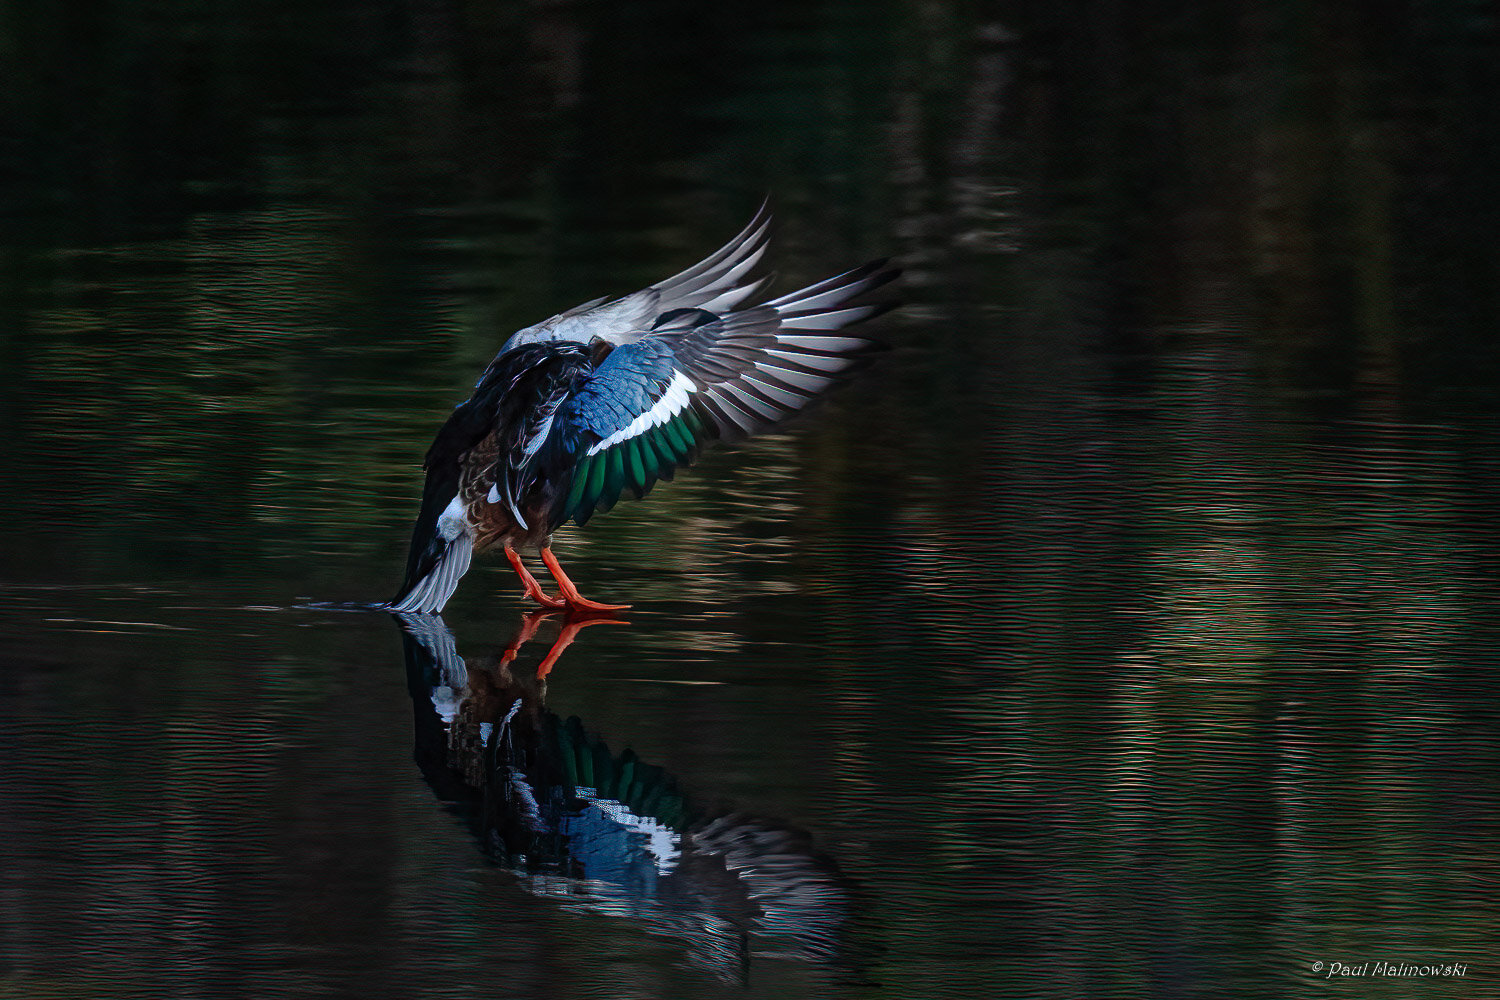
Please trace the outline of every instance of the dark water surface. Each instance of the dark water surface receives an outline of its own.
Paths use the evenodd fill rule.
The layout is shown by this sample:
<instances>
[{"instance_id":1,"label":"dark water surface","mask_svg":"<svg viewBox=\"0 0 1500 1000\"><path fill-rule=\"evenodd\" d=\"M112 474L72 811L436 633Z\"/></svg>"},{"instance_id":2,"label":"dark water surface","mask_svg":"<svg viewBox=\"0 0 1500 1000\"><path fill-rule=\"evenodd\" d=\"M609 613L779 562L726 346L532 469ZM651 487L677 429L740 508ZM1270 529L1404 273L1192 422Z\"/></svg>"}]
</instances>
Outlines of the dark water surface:
<instances>
[{"instance_id":1,"label":"dark water surface","mask_svg":"<svg viewBox=\"0 0 1500 1000\"><path fill-rule=\"evenodd\" d=\"M1499 65L1495 17L1484 5L1199 5L1191 17L1120 5L814 5L795 14L730 5L249 4L208 7L151 1L94 11L59 2L0 6L0 996L678 997L1493 996L1500 988L1500 655ZM441 621L407 626L356 607L395 590L429 437L508 332L578 302L665 278L732 235L769 191L777 217L772 256L783 290L882 254L902 260L904 308L878 323L894 350L863 380L790 432L711 454L693 471L557 542L589 595L634 603L626 624L577 629L544 680L535 674L565 623L528 618L503 560L478 562ZM1468 966L1464 976L1381 976L1379 962Z\"/></svg>"}]
</instances>

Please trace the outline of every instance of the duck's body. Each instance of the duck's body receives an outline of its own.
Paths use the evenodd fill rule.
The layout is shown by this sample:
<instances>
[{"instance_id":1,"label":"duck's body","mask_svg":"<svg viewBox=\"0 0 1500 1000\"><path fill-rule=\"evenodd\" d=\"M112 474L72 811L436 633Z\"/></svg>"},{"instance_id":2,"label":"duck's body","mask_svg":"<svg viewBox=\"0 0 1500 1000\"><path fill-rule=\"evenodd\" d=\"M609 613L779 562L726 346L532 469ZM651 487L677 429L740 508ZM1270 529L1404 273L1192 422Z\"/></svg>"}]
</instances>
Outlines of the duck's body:
<instances>
[{"instance_id":1,"label":"duck's body","mask_svg":"<svg viewBox=\"0 0 1500 1000\"><path fill-rule=\"evenodd\" d=\"M402 589L390 607L397 611L440 612L475 552L502 547L531 597L543 606L612 609L580 597L549 549L551 534L568 519L582 526L595 511L607 511L628 488L638 499L715 439L740 437L764 430L801 409L858 367L875 343L831 332L884 310L885 305L846 306L847 301L894 278L897 272L879 261L755 307L738 308L765 283L742 280L764 253L768 221L764 208L744 231L717 253L666 282L607 303L590 302L514 334L487 368L470 399L458 406L439 432L424 461L427 477ZM516 549L536 547L562 590L558 598L548 597L520 561Z\"/></svg>"}]
</instances>

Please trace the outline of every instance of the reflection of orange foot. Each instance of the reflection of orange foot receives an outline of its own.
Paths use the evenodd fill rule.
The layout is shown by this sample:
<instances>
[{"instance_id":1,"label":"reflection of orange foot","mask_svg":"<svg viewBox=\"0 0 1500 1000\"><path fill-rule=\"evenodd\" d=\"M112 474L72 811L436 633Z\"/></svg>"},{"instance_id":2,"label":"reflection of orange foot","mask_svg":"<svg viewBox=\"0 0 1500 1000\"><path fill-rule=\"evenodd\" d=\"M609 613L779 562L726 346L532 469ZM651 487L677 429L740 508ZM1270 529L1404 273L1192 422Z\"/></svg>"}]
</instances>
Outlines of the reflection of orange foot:
<instances>
[{"instance_id":1,"label":"reflection of orange foot","mask_svg":"<svg viewBox=\"0 0 1500 1000\"><path fill-rule=\"evenodd\" d=\"M563 652L584 628L598 624L629 624L620 618L595 616L580 616L570 612L557 639L538 667L536 676L540 679L547 676Z\"/></svg>"},{"instance_id":2,"label":"reflection of orange foot","mask_svg":"<svg viewBox=\"0 0 1500 1000\"><path fill-rule=\"evenodd\" d=\"M545 565L558 583L561 598L565 600L571 612L603 612L625 610L629 609L630 605L613 605L597 602L584 598L567 575L549 547L544 547L539 551Z\"/></svg>"},{"instance_id":3,"label":"reflection of orange foot","mask_svg":"<svg viewBox=\"0 0 1500 1000\"><path fill-rule=\"evenodd\" d=\"M512 639L500 657L500 663L507 663L515 659L521 647L531 640L535 635L541 623L551 612L543 610L531 612L523 616L521 629Z\"/></svg>"}]
</instances>

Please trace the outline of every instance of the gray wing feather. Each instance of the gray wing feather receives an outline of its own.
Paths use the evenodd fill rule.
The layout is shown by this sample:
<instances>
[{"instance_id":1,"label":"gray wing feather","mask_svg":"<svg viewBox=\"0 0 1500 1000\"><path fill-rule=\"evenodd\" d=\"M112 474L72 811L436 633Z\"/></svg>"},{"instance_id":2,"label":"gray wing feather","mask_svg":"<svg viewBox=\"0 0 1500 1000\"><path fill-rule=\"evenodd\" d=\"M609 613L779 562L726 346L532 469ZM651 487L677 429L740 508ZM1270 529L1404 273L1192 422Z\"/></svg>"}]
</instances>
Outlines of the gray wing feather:
<instances>
[{"instance_id":1,"label":"gray wing feather","mask_svg":"<svg viewBox=\"0 0 1500 1000\"><path fill-rule=\"evenodd\" d=\"M723 436L735 437L756 433L775 425L808 405L835 384L861 368L878 345L869 339L822 331L836 331L890 308L888 303L847 307L846 303L894 279L899 272L884 261L876 261L766 303L705 322L679 334L674 345L677 366L695 381L694 403L709 415Z\"/></svg>"},{"instance_id":2,"label":"gray wing feather","mask_svg":"<svg viewBox=\"0 0 1500 1000\"><path fill-rule=\"evenodd\" d=\"M869 339L832 332L889 308L888 303L847 307L848 301L892 280L898 272L880 260L766 303L720 316L690 307L669 315L643 339L614 351L569 405L569 420L553 426L556 433L565 426L585 426L601 440L622 432L661 401L667 385L680 375L689 380L691 405L708 420L721 437L740 438L777 425L862 367L878 345ZM761 235L758 227L741 235L754 240ZM702 274L719 265L711 261Z\"/></svg>"},{"instance_id":3,"label":"gray wing feather","mask_svg":"<svg viewBox=\"0 0 1500 1000\"><path fill-rule=\"evenodd\" d=\"M569 408L569 419L547 426L549 438L586 427L601 439L624 432L661 402L667 386L678 374L691 380L691 403L723 437L740 437L769 428L801 409L860 368L876 342L834 332L891 308L889 303L849 305L851 301L897 277L898 270L879 260L746 309L742 304L762 290L767 279L746 280L766 251L770 215L764 203L747 226L723 247L687 269L643 291L605 303L579 307L516 334L505 348L533 340L590 341L597 337L616 346L616 355L606 360ZM653 411L644 418L648 423L661 415Z\"/></svg>"},{"instance_id":4,"label":"gray wing feather","mask_svg":"<svg viewBox=\"0 0 1500 1000\"><path fill-rule=\"evenodd\" d=\"M652 287L661 295L661 313L680 308L697 308L728 291L734 290L738 281L759 261L766 249L770 217L767 201L763 203L752 220L741 232L708 258Z\"/></svg>"},{"instance_id":5,"label":"gray wing feather","mask_svg":"<svg viewBox=\"0 0 1500 1000\"><path fill-rule=\"evenodd\" d=\"M588 302L515 333L502 347L501 354L523 344L547 341L568 341L586 344L597 338L617 345L631 343L646 337L659 317L676 309L705 308L715 312L731 309L761 290L766 279L742 282L765 253L770 217L767 203L763 203L748 226L713 254L689 268L646 289L606 302L601 299Z\"/></svg>"}]
</instances>

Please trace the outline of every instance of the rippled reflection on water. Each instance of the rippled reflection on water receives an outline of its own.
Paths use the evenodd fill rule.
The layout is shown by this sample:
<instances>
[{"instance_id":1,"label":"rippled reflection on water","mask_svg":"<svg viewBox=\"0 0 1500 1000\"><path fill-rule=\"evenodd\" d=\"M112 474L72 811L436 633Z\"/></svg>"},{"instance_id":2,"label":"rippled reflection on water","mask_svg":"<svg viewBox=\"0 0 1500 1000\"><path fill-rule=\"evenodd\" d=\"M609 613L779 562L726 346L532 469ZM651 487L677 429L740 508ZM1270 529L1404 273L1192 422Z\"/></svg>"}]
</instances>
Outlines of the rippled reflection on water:
<instances>
[{"instance_id":1,"label":"rippled reflection on water","mask_svg":"<svg viewBox=\"0 0 1500 1000\"><path fill-rule=\"evenodd\" d=\"M628 750L616 755L575 716L563 721L544 707L545 677L583 628L618 622L533 612L499 656L465 662L441 616L401 615L406 668L416 716L416 757L437 797L465 814L485 850L516 872L527 891L596 913L627 918L657 933L684 941L690 961L733 983L747 980L752 959L757 953L828 963L847 953L843 928L851 920L849 890L832 860L815 848L807 834L776 820L696 807L672 776ZM515 659L549 618L562 630L533 672Z\"/></svg>"},{"instance_id":2,"label":"rippled reflection on water","mask_svg":"<svg viewBox=\"0 0 1500 1000\"><path fill-rule=\"evenodd\" d=\"M691 20L654 7L291 8L275 3L202 12L144 3L96 16L0 18L0 436L0 990L21 996L136 995L897 996L1411 995L1444 983L1317 981L1312 962L1467 960L1472 992L1495 941L1497 562L1496 135L1493 25L1463 4L1380 19L1361 12L1083 7L1001 13L926 7L696 8ZM781 288L879 254L901 258L905 305L878 328L895 349L864 379L795 430L728 451L557 544L589 594L634 603L628 626L586 628L533 680L562 624L551 619L507 662L523 611L504 564L478 564L445 615L467 666L352 605L388 597L398 576L429 436L506 333L563 307L669 275L733 232L769 191ZM607 795L565 767L585 746L610 780L629 764L663 789ZM756 884L749 843L770 844L807 897Z\"/></svg>"}]
</instances>

